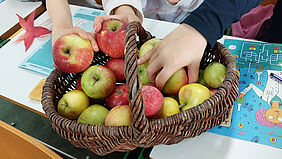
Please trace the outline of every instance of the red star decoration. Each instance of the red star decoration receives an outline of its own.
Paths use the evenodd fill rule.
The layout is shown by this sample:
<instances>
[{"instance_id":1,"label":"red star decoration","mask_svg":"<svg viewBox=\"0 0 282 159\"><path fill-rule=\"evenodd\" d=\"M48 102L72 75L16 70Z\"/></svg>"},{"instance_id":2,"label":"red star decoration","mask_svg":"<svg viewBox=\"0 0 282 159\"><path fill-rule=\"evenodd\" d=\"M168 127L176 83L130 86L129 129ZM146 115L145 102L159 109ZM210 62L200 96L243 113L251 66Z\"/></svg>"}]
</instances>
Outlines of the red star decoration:
<instances>
[{"instance_id":1,"label":"red star decoration","mask_svg":"<svg viewBox=\"0 0 282 159\"><path fill-rule=\"evenodd\" d=\"M16 42L18 42L22 40L24 40L25 50L26 52L29 49L34 39L35 38L40 36L43 35L51 33L51 31L43 27L37 26L36 28L34 25L34 19L36 10L34 10L29 17L27 21L23 20L25 19L23 18L17 14L15 15L17 15L19 19L19 23L24 30L26 30L26 32L17 39Z\"/></svg>"}]
</instances>

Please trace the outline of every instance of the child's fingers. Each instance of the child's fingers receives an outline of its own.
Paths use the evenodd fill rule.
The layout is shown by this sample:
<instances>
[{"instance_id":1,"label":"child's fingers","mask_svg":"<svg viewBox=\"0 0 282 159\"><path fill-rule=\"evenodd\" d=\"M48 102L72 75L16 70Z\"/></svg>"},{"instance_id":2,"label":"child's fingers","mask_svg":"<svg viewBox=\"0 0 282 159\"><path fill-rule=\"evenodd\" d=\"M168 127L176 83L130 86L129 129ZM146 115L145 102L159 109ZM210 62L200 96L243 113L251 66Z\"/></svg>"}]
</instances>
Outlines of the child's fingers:
<instances>
[{"instance_id":1,"label":"child's fingers","mask_svg":"<svg viewBox=\"0 0 282 159\"><path fill-rule=\"evenodd\" d=\"M107 20L112 19L118 19L122 20L121 19L119 16L115 15L100 15L96 17L95 18L93 25L94 29L94 30L96 33L100 31L102 27L102 23Z\"/></svg>"},{"instance_id":2,"label":"child's fingers","mask_svg":"<svg viewBox=\"0 0 282 159\"><path fill-rule=\"evenodd\" d=\"M95 41L94 35L93 37L90 33L86 34L88 35L88 39L90 40L92 47L95 52L98 52L99 50L96 40Z\"/></svg>"},{"instance_id":3,"label":"child's fingers","mask_svg":"<svg viewBox=\"0 0 282 159\"><path fill-rule=\"evenodd\" d=\"M148 51L147 53L140 58L139 58L137 62L139 66L140 65L143 64L150 59L153 54L153 52L152 51Z\"/></svg>"},{"instance_id":4,"label":"child's fingers","mask_svg":"<svg viewBox=\"0 0 282 159\"><path fill-rule=\"evenodd\" d=\"M200 63L199 62L197 63L195 65L195 63L188 66L188 73L189 83L193 83L197 82L198 78L199 70Z\"/></svg>"},{"instance_id":5,"label":"child's fingers","mask_svg":"<svg viewBox=\"0 0 282 159\"><path fill-rule=\"evenodd\" d=\"M158 61L160 60L155 60L154 62L149 64L147 68L147 74L149 81L153 82L154 84L156 75L163 67L163 66L161 62Z\"/></svg>"},{"instance_id":6,"label":"child's fingers","mask_svg":"<svg viewBox=\"0 0 282 159\"><path fill-rule=\"evenodd\" d=\"M92 47L95 52L99 51L99 49L96 41L94 37L89 33L78 27L74 27L73 30L73 32L77 34L82 38L86 40L89 40L91 43Z\"/></svg>"},{"instance_id":7,"label":"child's fingers","mask_svg":"<svg viewBox=\"0 0 282 159\"><path fill-rule=\"evenodd\" d=\"M138 64L139 65L140 65L146 62L147 61L153 56L157 49L159 45L158 44L156 45L144 55L140 58L139 58L137 62Z\"/></svg>"},{"instance_id":8,"label":"child's fingers","mask_svg":"<svg viewBox=\"0 0 282 159\"><path fill-rule=\"evenodd\" d=\"M73 29L73 33L77 34L82 38L86 40L88 39L88 37L87 32L86 32L82 29L78 27L74 27Z\"/></svg>"},{"instance_id":9,"label":"child's fingers","mask_svg":"<svg viewBox=\"0 0 282 159\"><path fill-rule=\"evenodd\" d=\"M163 88L165 85L168 79L173 75L175 71L172 69L167 68L169 67L164 67L159 73L156 77L155 82L156 86L159 90L163 90Z\"/></svg>"}]
</instances>

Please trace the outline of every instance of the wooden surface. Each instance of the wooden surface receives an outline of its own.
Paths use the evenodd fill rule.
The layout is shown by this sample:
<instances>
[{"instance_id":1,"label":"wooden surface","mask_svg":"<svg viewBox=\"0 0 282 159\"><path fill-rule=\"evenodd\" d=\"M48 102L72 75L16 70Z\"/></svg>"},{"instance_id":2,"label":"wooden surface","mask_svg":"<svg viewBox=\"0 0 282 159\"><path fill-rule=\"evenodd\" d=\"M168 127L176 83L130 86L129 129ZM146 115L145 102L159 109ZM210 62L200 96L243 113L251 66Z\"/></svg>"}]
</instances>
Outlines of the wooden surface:
<instances>
[{"instance_id":1,"label":"wooden surface","mask_svg":"<svg viewBox=\"0 0 282 159\"><path fill-rule=\"evenodd\" d=\"M2 121L0 121L0 158L3 159L30 159L34 158L39 159L60 159L61 157L51 150L33 138L24 133L17 129Z\"/></svg>"}]
</instances>

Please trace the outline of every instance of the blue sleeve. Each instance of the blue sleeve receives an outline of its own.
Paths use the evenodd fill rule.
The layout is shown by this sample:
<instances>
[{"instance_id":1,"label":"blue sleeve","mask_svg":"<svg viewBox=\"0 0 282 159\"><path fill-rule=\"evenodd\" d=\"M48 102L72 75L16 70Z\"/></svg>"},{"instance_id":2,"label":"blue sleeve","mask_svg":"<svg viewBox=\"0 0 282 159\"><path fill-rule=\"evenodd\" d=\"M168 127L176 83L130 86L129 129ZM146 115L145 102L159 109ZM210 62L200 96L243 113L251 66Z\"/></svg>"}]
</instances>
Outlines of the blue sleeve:
<instances>
[{"instance_id":1,"label":"blue sleeve","mask_svg":"<svg viewBox=\"0 0 282 159\"><path fill-rule=\"evenodd\" d=\"M202 4L195 10L185 19L184 19L182 23L185 23L191 26L200 32L207 40L211 47L213 47L217 40L221 38L226 28L228 28L231 24L240 20L240 17L249 11L253 8L259 5L263 0L204 0Z\"/></svg>"}]
</instances>

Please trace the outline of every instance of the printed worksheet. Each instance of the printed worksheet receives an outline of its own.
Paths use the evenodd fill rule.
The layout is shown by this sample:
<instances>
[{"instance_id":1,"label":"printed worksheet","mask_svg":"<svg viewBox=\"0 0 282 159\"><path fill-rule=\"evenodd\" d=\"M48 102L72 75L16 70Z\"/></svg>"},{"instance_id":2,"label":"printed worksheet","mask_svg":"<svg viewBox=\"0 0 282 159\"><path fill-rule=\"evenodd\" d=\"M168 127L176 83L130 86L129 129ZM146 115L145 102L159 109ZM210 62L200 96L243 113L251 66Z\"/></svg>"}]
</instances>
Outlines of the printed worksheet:
<instances>
[{"instance_id":1,"label":"printed worksheet","mask_svg":"<svg viewBox=\"0 0 282 159\"><path fill-rule=\"evenodd\" d=\"M239 95L235 102L230 127L218 126L207 131L245 140L275 147L282 148L282 82L275 78L272 78L270 74L272 73L282 77L282 44L267 43L259 42L253 42L228 39L223 43L232 53L237 63L237 68L240 72L239 87Z\"/></svg>"}]
</instances>

